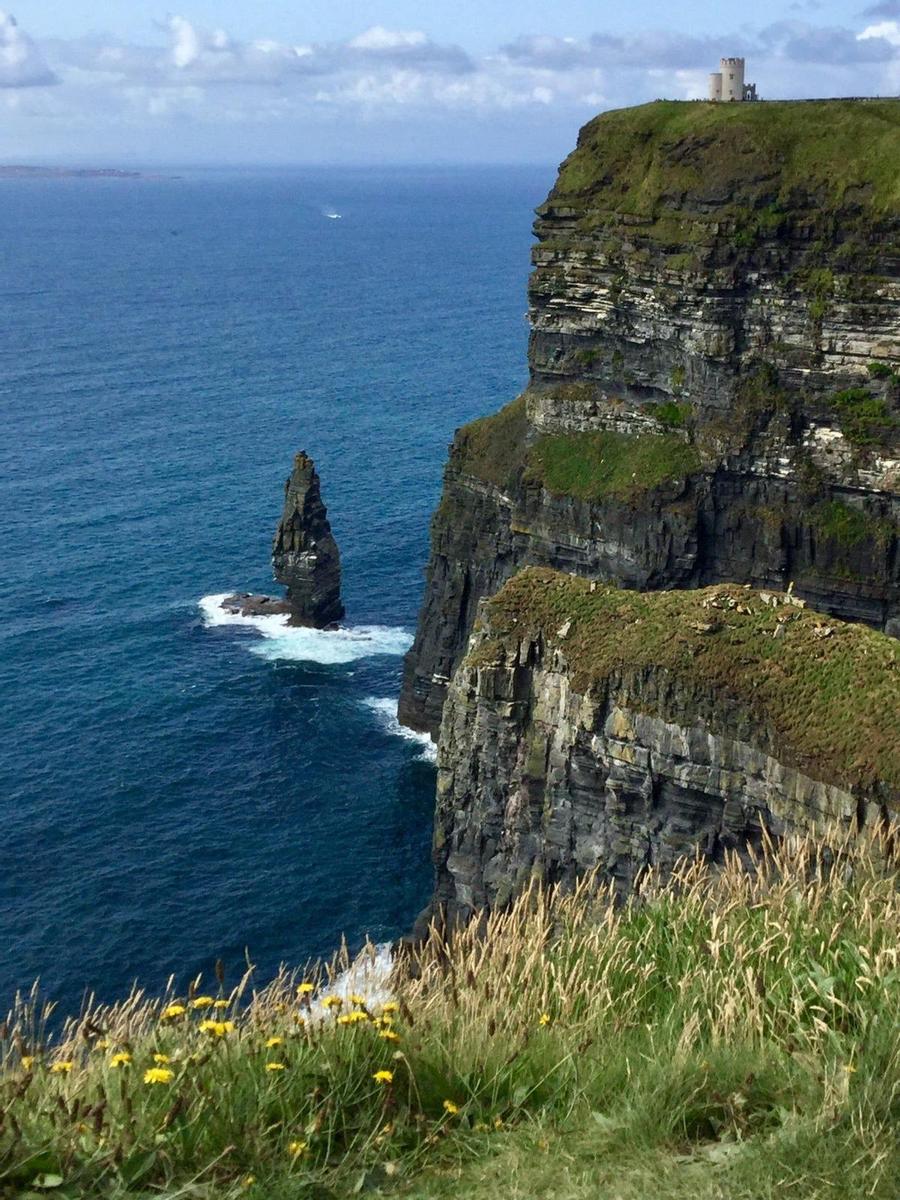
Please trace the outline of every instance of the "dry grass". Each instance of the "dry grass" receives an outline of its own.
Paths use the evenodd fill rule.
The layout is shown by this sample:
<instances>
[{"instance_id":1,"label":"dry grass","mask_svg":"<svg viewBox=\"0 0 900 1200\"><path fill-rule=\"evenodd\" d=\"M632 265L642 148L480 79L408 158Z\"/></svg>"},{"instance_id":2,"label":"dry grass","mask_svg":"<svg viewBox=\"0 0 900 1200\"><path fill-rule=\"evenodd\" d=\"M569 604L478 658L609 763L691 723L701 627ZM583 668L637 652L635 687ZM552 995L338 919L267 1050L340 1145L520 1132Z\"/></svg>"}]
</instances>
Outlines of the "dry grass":
<instances>
[{"instance_id":1,"label":"dry grass","mask_svg":"<svg viewBox=\"0 0 900 1200\"><path fill-rule=\"evenodd\" d=\"M856 844L793 840L767 848L749 875L732 859L718 874L702 863L687 863L664 888L651 877L624 908L591 879L570 894L533 888L507 910L446 938L438 932L394 968L392 1003L374 991L327 1011L328 972L309 980L316 992L298 996L299 977L288 972L258 991L249 977L232 993L212 989L219 1011L195 989L187 997L144 997L84 1012L51 1043L31 998L19 1002L4 1029L0 1111L0 1196L343 1197L362 1191L425 1197L495 1195L504 1178L508 1196L636 1196L653 1183L655 1196L890 1196L897 1164L893 1135L900 1102L900 908L894 847L885 833ZM164 1072L159 1082L145 1082L152 1069Z\"/></svg>"}]
</instances>

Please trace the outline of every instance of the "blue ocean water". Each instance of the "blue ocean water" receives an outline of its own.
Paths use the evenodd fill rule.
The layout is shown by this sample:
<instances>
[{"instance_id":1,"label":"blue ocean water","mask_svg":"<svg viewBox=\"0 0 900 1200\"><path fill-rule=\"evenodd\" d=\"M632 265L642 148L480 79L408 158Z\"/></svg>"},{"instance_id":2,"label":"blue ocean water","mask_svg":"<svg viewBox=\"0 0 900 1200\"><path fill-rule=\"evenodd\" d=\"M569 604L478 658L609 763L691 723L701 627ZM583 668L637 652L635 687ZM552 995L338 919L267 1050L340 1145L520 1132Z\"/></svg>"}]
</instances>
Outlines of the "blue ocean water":
<instances>
[{"instance_id":1,"label":"blue ocean water","mask_svg":"<svg viewBox=\"0 0 900 1200\"><path fill-rule=\"evenodd\" d=\"M400 736L392 711L422 589L428 526L452 429L514 396L525 377L525 295L532 209L546 194L553 173L533 168L369 171L189 172L180 179L5 181L0 185L0 527L3 531L0 582L0 1002L40 975L44 993L71 1009L89 985L106 999L122 995L134 980L157 990L173 972L181 981L222 957L234 979L248 950L261 975L337 948L340 937L386 939L404 931L427 898L434 771L419 742ZM303 447L315 456L343 562L349 639L317 635L264 636L258 628L204 620L201 598L232 589L271 589L268 554L293 453Z\"/></svg>"}]
</instances>

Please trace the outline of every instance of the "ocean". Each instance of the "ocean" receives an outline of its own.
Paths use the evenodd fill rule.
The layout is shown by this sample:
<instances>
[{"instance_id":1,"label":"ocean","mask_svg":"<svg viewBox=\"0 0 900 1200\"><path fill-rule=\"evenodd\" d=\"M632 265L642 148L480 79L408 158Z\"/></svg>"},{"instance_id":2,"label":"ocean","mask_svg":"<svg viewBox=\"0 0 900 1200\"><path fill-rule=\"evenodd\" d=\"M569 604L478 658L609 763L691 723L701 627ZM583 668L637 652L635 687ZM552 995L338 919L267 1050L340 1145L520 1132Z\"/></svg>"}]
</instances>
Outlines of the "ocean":
<instances>
[{"instance_id":1,"label":"ocean","mask_svg":"<svg viewBox=\"0 0 900 1200\"><path fill-rule=\"evenodd\" d=\"M0 1005L40 976L42 994L71 1011L87 989L114 1000L136 983L153 991L224 962L233 983L249 958L262 982L278 968L370 939L381 942L405 932L429 896L434 769L430 748L395 721L402 655L410 643L422 590L429 522L453 428L511 400L526 380L526 290L532 213L553 182L549 168L183 172L179 178L12 180L0 182L0 525L2 536L0 647ZM275 623L221 620L212 598L233 590L273 590L269 552L293 455L300 448L314 455L342 560L346 629L336 633L285 630Z\"/></svg>"}]
</instances>

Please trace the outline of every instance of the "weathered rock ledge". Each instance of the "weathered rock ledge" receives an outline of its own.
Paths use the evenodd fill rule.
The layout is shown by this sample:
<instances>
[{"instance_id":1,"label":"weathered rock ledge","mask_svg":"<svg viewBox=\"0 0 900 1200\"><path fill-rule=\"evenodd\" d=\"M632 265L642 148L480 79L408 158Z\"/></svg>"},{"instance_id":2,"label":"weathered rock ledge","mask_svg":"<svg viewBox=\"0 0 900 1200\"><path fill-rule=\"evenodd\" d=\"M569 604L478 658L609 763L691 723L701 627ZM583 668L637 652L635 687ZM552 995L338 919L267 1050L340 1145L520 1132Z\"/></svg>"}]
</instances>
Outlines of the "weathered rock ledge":
<instances>
[{"instance_id":1,"label":"weathered rock ledge","mask_svg":"<svg viewBox=\"0 0 900 1200\"><path fill-rule=\"evenodd\" d=\"M628 593L547 570L529 569L515 576L493 600L484 602L466 655L449 686L439 742L434 857L438 877L431 911L462 921L479 908L501 904L532 877L570 883L581 873L598 868L625 892L647 866L666 873L678 857L699 852L717 860L729 849L745 852L767 834L896 819L900 808L900 644L862 626L838 623L806 608L795 597L728 585L690 592Z\"/></svg>"}]
</instances>

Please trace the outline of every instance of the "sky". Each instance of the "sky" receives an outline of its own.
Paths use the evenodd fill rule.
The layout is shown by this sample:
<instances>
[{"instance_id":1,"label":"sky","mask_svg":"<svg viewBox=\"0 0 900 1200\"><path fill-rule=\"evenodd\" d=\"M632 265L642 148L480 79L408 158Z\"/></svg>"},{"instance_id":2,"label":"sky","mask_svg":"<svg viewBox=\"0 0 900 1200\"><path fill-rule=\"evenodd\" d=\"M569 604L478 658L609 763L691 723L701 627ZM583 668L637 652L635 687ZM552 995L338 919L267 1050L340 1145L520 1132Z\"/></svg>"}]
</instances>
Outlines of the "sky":
<instances>
[{"instance_id":1,"label":"sky","mask_svg":"<svg viewBox=\"0 0 900 1200\"><path fill-rule=\"evenodd\" d=\"M86 164L99 166L425 163L448 162L557 163L573 145L578 127L597 112L656 99L701 99L721 55L745 55L748 75L765 99L900 93L900 0L756 0L752 6L693 0L676 5L641 0L552 0L370 0L172 0L177 10L139 0L33 0L0 11L0 163Z\"/></svg>"}]
</instances>

